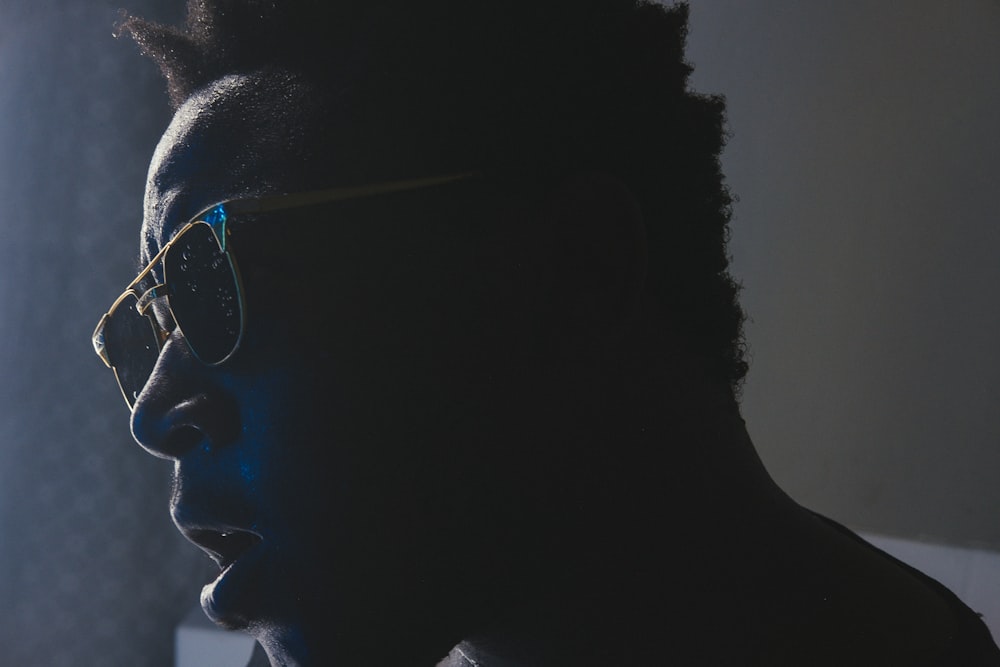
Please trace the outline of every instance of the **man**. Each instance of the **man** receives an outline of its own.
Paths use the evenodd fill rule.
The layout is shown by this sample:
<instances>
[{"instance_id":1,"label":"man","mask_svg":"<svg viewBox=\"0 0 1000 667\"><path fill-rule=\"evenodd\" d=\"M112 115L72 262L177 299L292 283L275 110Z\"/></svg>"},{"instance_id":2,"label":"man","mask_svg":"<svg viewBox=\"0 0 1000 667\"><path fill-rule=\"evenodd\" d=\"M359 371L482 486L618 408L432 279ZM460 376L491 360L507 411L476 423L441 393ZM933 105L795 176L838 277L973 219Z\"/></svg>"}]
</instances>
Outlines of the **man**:
<instances>
[{"instance_id":1,"label":"man","mask_svg":"<svg viewBox=\"0 0 1000 667\"><path fill-rule=\"evenodd\" d=\"M173 518L181 532L218 562L222 572L201 594L210 618L253 633L274 665L995 665L1000 657L983 624L948 591L789 500L762 470L738 412L742 317L724 253L730 202L717 167L722 140L722 102L690 93L682 54L687 10L616 0L525 2L246 2L195 0L183 32L128 18L121 26L163 67L176 113L149 166L142 234L142 271L97 327L94 344L120 380L138 443L174 464Z\"/></svg>"}]
</instances>

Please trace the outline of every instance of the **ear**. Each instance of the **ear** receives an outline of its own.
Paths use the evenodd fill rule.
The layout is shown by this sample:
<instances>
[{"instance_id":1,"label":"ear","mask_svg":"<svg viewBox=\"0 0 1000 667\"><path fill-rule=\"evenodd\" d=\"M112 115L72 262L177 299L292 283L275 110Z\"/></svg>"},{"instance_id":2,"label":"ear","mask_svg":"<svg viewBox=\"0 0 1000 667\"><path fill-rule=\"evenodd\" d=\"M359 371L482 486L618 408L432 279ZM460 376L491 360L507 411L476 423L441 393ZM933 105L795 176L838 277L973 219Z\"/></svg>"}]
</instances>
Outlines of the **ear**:
<instances>
[{"instance_id":1,"label":"ear","mask_svg":"<svg viewBox=\"0 0 1000 667\"><path fill-rule=\"evenodd\" d=\"M628 187L613 175L601 172L587 172L567 178L548 194L542 211L544 235L544 257L551 280L547 282L547 305L553 318L554 332L559 339L553 341L561 349L572 354L597 352L597 348L617 347L640 314L647 267L647 250L645 228L641 207Z\"/></svg>"}]
</instances>

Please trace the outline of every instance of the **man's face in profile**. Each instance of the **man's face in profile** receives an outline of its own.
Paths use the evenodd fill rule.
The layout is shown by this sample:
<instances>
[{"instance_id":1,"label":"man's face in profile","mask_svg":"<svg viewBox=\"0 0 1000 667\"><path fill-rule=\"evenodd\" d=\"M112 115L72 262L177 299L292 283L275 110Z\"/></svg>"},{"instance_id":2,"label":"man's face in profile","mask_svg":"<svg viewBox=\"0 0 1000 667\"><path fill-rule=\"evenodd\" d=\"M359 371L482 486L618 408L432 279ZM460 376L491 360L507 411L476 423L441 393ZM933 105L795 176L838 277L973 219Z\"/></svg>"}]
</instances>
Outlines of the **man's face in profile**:
<instances>
[{"instance_id":1,"label":"man's face in profile","mask_svg":"<svg viewBox=\"0 0 1000 667\"><path fill-rule=\"evenodd\" d=\"M525 297L524 265L497 231L497 213L511 208L495 199L488 210L472 210L476 199L459 185L254 218L230 242L244 280L247 308L245 337L235 357L215 368L197 362L179 334L167 339L150 381L137 399L131 423L136 439L152 453L173 460L176 480L171 513L181 532L215 557L224 571L201 595L206 612L219 623L248 628L266 643L276 641L294 654L303 643L361 641L387 630L409 643L450 614L443 601L463 595L486 560L509 558L518 513L496 489L498 474L490 462L511 457L504 444L543 436L512 432L528 422L540 388L524 382L536 363L531 326L510 307ZM147 187L141 251L147 262L193 214L217 202L242 196L294 192L343 184L302 182L303 156L311 152L309 132L289 131L274 120L300 101L293 90L276 91L257 80L231 76L194 96L180 109L154 155ZM351 164L326 169L352 185Z\"/></svg>"}]
</instances>

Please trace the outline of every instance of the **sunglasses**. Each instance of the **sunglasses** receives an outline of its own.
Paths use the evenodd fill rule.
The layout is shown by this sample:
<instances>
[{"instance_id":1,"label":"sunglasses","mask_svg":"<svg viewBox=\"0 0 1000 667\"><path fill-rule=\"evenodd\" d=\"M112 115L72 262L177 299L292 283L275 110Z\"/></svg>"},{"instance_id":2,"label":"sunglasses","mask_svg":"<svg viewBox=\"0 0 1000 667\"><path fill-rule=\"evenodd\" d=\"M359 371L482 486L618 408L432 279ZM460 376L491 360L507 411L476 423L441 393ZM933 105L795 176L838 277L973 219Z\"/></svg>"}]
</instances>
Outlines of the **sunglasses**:
<instances>
[{"instance_id":1,"label":"sunglasses","mask_svg":"<svg viewBox=\"0 0 1000 667\"><path fill-rule=\"evenodd\" d=\"M114 373L128 408L132 409L153 371L162 347L173 330L161 326L151 307L158 300L164 307L159 312L168 314L194 357L207 366L218 366L232 357L239 348L246 328L246 298L236 259L229 242L238 216L259 214L443 185L471 178L476 174L468 173L309 192L229 200L204 209L183 226L126 288L101 318L92 337L95 352ZM159 263L163 281L144 290Z\"/></svg>"}]
</instances>

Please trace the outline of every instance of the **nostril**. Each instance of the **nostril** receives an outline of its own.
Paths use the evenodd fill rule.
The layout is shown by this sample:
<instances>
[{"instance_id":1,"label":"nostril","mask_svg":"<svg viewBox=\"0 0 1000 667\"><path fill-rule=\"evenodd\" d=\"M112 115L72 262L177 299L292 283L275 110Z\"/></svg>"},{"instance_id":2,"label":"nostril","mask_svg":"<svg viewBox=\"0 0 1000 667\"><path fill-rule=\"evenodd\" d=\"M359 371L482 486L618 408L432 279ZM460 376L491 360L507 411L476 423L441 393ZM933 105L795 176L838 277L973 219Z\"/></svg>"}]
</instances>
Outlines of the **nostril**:
<instances>
[{"instance_id":1,"label":"nostril","mask_svg":"<svg viewBox=\"0 0 1000 667\"><path fill-rule=\"evenodd\" d=\"M216 390L192 395L182 400L171 400L172 393L147 392L141 395L132 416L132 433L137 442L153 455L162 458L175 459L198 447L214 449L227 446L238 438L241 432L241 420L235 401L226 394Z\"/></svg>"},{"instance_id":2,"label":"nostril","mask_svg":"<svg viewBox=\"0 0 1000 667\"><path fill-rule=\"evenodd\" d=\"M200 444L206 447L209 447L209 440L201 430L193 426L187 425L181 425L174 428L168 433L162 446L163 453L172 458L177 458Z\"/></svg>"}]
</instances>

